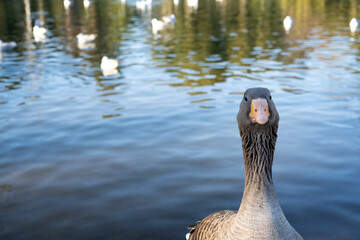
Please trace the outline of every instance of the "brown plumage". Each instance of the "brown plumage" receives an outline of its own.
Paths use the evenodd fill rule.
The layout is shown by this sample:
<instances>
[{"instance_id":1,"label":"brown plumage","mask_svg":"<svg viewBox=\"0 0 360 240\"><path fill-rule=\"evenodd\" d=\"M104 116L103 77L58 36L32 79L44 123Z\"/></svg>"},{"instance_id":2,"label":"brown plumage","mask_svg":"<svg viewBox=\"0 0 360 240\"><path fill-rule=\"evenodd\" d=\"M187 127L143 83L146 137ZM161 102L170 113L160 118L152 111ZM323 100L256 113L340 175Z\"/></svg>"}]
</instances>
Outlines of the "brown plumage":
<instances>
[{"instance_id":1,"label":"brown plumage","mask_svg":"<svg viewBox=\"0 0 360 240\"><path fill-rule=\"evenodd\" d=\"M238 212L227 210L216 212L203 219L196 224L189 227L190 233L186 236L190 240L293 240L302 240L302 238L292 227L288 222L279 204L274 188L272 177L272 170L273 156L275 148L279 118L275 105L272 100L269 90L262 88L253 88L247 90L244 95L237 118L242 142L245 170L245 184L243 196Z\"/></svg>"},{"instance_id":2,"label":"brown plumage","mask_svg":"<svg viewBox=\"0 0 360 240\"><path fill-rule=\"evenodd\" d=\"M220 239L219 233L223 231L226 226L224 226L225 223L228 227L229 225L227 224L232 217L230 216L235 216L236 212L229 210L225 210L217 212L216 212L208 216L201 221L200 221L195 225L189 226L190 232L190 239Z\"/></svg>"}]
</instances>

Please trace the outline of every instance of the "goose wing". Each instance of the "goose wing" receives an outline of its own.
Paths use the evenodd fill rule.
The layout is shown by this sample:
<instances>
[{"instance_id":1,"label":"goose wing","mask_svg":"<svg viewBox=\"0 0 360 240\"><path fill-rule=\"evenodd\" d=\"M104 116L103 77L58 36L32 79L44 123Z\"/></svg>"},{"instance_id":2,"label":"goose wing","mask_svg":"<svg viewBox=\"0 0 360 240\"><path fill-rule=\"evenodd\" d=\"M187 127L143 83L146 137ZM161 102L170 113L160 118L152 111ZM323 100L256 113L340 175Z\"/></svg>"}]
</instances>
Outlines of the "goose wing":
<instances>
[{"instance_id":1,"label":"goose wing","mask_svg":"<svg viewBox=\"0 0 360 240\"><path fill-rule=\"evenodd\" d=\"M208 216L202 220L197 222L197 224L189 226L190 233L188 236L188 240L219 240L223 238L221 236L225 234L228 227L230 227L231 222L231 218L237 214L233 211L229 210L224 210L222 211L216 212Z\"/></svg>"}]
</instances>

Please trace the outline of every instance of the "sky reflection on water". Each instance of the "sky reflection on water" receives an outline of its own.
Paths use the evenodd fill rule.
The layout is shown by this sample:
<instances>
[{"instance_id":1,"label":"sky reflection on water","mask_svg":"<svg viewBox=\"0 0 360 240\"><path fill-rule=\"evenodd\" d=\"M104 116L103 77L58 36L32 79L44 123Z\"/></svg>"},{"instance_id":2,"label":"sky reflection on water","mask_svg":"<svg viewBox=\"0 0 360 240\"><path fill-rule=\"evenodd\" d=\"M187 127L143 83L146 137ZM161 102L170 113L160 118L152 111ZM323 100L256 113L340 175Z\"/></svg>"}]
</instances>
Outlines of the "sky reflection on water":
<instances>
[{"instance_id":1,"label":"sky reflection on water","mask_svg":"<svg viewBox=\"0 0 360 240\"><path fill-rule=\"evenodd\" d=\"M137 9L135 1L98 0L85 7L82 1L76 0L66 9L62 1L34 0L0 1L0 39L6 42L15 41L19 45L11 51L2 51L0 61L0 200L0 239L184 239L187 226L215 211L223 209L236 209L240 203L244 179L241 145L235 118L243 92L249 87L264 86L271 90L281 118L273 171L275 185L281 205L289 221L305 239L360 239L360 181L358 177L360 146L360 50L359 32L350 33L349 22L352 17L359 17L360 7L358 1L291 1L199 0L198 7L189 7L185 0L176 5L170 0L156 1L144 10ZM176 15L176 22L156 34L152 32L150 19ZM99 64L104 55L121 61L116 74L104 75ZM34 40L32 28L36 19L40 19L48 30L44 39L38 42ZM87 45L80 45L76 40L77 33L96 34L96 39ZM289 14L295 21L289 33L284 30L282 20Z\"/></svg>"}]
</instances>

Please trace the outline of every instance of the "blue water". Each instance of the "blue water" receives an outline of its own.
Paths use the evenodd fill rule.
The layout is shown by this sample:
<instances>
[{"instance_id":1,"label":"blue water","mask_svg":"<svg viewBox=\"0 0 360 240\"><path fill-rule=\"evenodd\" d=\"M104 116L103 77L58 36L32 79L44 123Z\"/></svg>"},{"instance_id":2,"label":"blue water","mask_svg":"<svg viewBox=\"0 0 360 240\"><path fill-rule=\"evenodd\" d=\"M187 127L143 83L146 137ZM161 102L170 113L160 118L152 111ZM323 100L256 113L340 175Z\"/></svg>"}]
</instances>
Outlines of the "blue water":
<instances>
[{"instance_id":1,"label":"blue water","mask_svg":"<svg viewBox=\"0 0 360 240\"><path fill-rule=\"evenodd\" d=\"M138 10L134 1L96 0L87 9L80 0L75 0L69 9L65 9L62 1L38 0L10 1L0 0L0 39L6 42L15 41L18 46L11 51L1 51L0 67L0 239L184 239L188 226L217 210L239 208L244 184L244 171L241 144L236 121L236 116L243 92L248 88L260 86L270 88L281 119L273 169L275 186L281 206L290 223L306 239L360 239L360 107L360 32L350 33L349 22L360 9L357 1L280 1L199 0L199 7L191 8L182 0L175 6L171 0L154 1L150 9ZM157 34L152 33L150 20L175 13L176 22ZM102 55L120 60L117 74L105 76L100 67ZM35 42L31 31L36 18L42 20L48 31L43 41ZM80 32L97 34L96 41L84 49L78 46L74 38ZM288 34L283 28L282 20L287 15L293 16L294 25Z\"/></svg>"}]
</instances>

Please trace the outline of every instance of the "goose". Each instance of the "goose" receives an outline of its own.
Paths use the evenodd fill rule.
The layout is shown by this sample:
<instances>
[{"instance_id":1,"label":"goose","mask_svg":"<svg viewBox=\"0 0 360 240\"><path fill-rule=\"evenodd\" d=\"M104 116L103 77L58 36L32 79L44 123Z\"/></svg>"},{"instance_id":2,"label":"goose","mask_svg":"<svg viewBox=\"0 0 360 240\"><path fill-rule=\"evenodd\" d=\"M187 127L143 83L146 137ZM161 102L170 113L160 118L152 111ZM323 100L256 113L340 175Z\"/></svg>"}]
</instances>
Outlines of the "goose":
<instances>
[{"instance_id":1,"label":"goose","mask_svg":"<svg viewBox=\"0 0 360 240\"><path fill-rule=\"evenodd\" d=\"M278 240L304 240L299 234L288 222L279 204L274 188L272 176L272 169L273 157L277 135L279 116L269 90L265 88L249 88L244 94L237 117L238 126L242 142L245 170L245 183L243 196L240 207L237 212L228 210L219 211L208 216L194 225L187 227L191 231L185 236L189 240Z\"/></svg>"},{"instance_id":2,"label":"goose","mask_svg":"<svg viewBox=\"0 0 360 240\"><path fill-rule=\"evenodd\" d=\"M290 29L291 29L293 24L293 20L290 16L286 16L283 21L283 25L286 32L287 33L289 33Z\"/></svg>"},{"instance_id":3,"label":"goose","mask_svg":"<svg viewBox=\"0 0 360 240\"><path fill-rule=\"evenodd\" d=\"M352 18L349 24L350 28L350 30L352 33L356 32L357 29L359 24L357 19L356 18Z\"/></svg>"}]
</instances>

